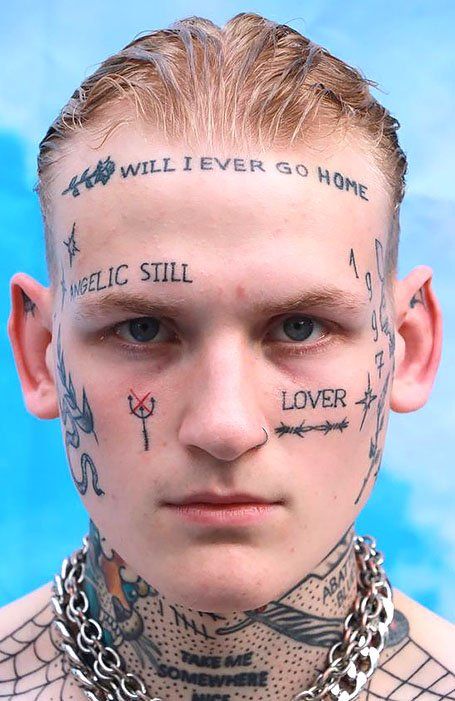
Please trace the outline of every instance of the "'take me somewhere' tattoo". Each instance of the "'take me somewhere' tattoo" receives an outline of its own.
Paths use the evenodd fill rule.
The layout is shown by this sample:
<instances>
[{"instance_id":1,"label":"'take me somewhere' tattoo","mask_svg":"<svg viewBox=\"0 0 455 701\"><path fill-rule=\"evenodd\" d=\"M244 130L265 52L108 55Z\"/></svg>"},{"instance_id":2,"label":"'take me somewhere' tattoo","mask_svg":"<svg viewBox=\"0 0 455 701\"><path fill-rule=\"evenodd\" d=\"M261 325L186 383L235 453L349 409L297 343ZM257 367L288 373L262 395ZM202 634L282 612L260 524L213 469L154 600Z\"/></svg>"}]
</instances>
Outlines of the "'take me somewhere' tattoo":
<instances>
[{"instance_id":1,"label":"'take me somewhere' tattoo","mask_svg":"<svg viewBox=\"0 0 455 701\"><path fill-rule=\"evenodd\" d=\"M147 176L174 172L207 171L213 171L263 173L274 171L287 175L296 175L302 178L308 178L350 194L368 202L367 192L368 187L356 180L338 171L331 171L319 165L307 167L304 163L291 163L287 161L281 161L269 163L263 160L236 157L232 158L220 158L209 156L185 156L180 160L164 157L142 160L125 164L118 167L109 155L104 159L100 159L96 165L92 167L88 166L80 175L76 174L71 179L67 187L61 192L62 196L70 193L75 197L79 197L84 189L92 189L98 182L104 186L112 179L129 180L142 176Z\"/></svg>"}]
</instances>

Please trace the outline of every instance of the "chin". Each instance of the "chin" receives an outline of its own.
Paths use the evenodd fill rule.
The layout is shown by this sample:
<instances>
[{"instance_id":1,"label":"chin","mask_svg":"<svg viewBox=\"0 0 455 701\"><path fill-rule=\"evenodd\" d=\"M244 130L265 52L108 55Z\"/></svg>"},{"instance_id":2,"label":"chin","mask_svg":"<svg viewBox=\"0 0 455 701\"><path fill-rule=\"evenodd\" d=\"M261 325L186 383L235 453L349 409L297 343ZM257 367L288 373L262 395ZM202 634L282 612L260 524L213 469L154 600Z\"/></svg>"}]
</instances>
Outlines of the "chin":
<instances>
[{"instance_id":1,"label":"chin","mask_svg":"<svg viewBox=\"0 0 455 701\"><path fill-rule=\"evenodd\" d=\"M221 615L227 615L242 611L252 610L264 606L275 597L273 593L260 592L244 587L241 591L227 586L219 587L213 586L201 588L188 586L184 591L175 590L166 594L166 598L181 606L197 611L215 613Z\"/></svg>"},{"instance_id":2,"label":"chin","mask_svg":"<svg viewBox=\"0 0 455 701\"><path fill-rule=\"evenodd\" d=\"M222 614L227 614L259 608L283 594L291 583L276 580L276 571L266 562L257 561L255 568L251 556L247 564L239 562L237 568L228 560L221 561L217 558L196 563L191 566L183 567L181 571L185 572L185 576L169 576L162 580L160 592L170 601L194 610Z\"/></svg>"}]
</instances>

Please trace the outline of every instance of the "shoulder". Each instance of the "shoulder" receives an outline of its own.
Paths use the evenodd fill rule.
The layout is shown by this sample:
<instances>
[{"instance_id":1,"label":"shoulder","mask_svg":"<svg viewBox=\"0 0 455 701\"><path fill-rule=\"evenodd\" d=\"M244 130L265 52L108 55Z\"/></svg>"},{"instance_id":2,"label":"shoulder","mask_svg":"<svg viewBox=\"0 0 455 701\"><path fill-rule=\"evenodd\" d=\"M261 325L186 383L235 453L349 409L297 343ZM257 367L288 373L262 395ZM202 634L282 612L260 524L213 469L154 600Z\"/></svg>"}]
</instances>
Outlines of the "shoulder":
<instances>
[{"instance_id":1,"label":"shoulder","mask_svg":"<svg viewBox=\"0 0 455 701\"><path fill-rule=\"evenodd\" d=\"M380 699L412 700L417 698L421 701L455 700L455 626L424 607L398 590L394 589L395 618L391 627L387 646L381 654L380 666L372 676L368 692L365 698L369 701Z\"/></svg>"},{"instance_id":2,"label":"shoulder","mask_svg":"<svg viewBox=\"0 0 455 701\"><path fill-rule=\"evenodd\" d=\"M51 592L51 584L49 583L0 609L0 698L5 699L15 699L23 701L47 700L62 701L71 696L78 698L74 691L74 684L63 664L63 656L58 647L52 626L53 612L50 602Z\"/></svg>"}]
</instances>

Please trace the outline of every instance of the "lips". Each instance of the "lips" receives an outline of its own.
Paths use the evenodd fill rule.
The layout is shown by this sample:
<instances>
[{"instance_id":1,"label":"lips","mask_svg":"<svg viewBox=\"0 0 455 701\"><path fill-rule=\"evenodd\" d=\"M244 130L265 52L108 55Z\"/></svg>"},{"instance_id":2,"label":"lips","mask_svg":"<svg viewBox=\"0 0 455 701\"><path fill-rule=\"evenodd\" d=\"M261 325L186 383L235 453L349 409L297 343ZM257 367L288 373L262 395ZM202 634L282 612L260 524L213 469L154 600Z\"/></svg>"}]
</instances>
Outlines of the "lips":
<instances>
[{"instance_id":1,"label":"lips","mask_svg":"<svg viewBox=\"0 0 455 701\"><path fill-rule=\"evenodd\" d=\"M205 504L209 505L238 504L268 504L277 503L277 500L269 499L260 496L247 493L236 493L224 494L205 492L199 492L187 496L181 499L167 503L174 505Z\"/></svg>"}]
</instances>

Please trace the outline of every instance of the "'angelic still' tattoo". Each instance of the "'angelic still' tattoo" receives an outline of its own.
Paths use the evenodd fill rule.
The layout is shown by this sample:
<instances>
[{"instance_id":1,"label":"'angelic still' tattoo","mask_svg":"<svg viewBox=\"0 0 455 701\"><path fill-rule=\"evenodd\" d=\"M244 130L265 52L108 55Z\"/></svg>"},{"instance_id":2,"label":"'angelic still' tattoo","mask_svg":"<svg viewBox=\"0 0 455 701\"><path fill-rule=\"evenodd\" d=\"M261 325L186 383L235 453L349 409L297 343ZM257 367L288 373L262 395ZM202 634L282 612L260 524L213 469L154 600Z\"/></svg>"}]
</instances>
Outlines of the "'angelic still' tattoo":
<instances>
[{"instance_id":1,"label":"'angelic still' tattoo","mask_svg":"<svg viewBox=\"0 0 455 701\"><path fill-rule=\"evenodd\" d=\"M131 280L128 276L130 267L126 262L104 269L100 269L80 278L76 282L70 283L70 296L71 300L89 293L98 292L116 286L126 285ZM172 261L166 261L152 262L146 261L139 264L140 274L138 278L139 282L162 283L193 283L188 270L189 264ZM135 277L139 271L133 270L131 274Z\"/></svg>"},{"instance_id":2,"label":"'angelic still' tattoo","mask_svg":"<svg viewBox=\"0 0 455 701\"><path fill-rule=\"evenodd\" d=\"M75 197L80 196L84 185L86 189L92 189L98 182L105 186L115 173L120 180L132 179L141 176L148 176L173 172L208 171L263 173L273 170L286 175L296 175L302 178L309 178L326 185L353 195L365 201L369 201L367 194L368 187L357 180L353 179L338 171L331 172L326 168L319 166L312 166L308 167L302 163L291 163L287 161L268 163L262 160L237 157L221 159L210 156L183 156L183 160L176 161L170 157L163 157L132 162L118 167L109 155L90 170L90 166L86 168L80 176L74 175L71 179L68 186L62 191L62 195L70 193Z\"/></svg>"}]
</instances>

